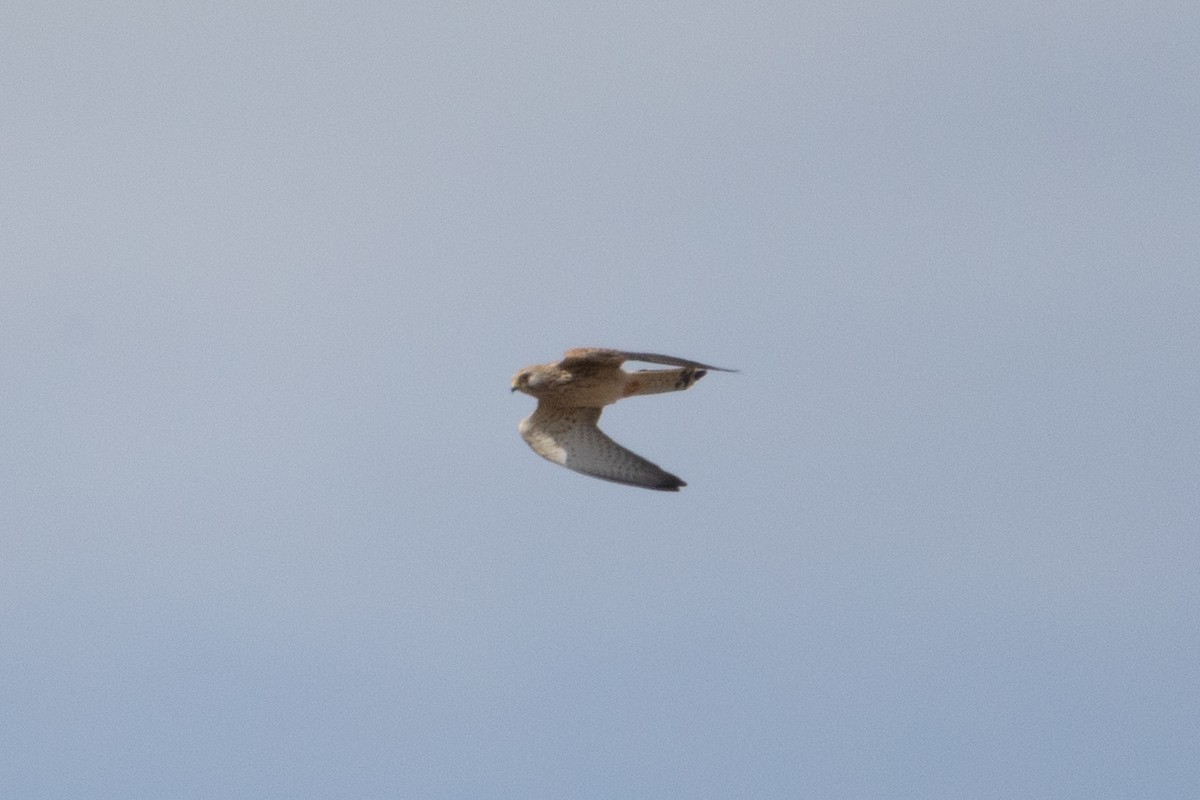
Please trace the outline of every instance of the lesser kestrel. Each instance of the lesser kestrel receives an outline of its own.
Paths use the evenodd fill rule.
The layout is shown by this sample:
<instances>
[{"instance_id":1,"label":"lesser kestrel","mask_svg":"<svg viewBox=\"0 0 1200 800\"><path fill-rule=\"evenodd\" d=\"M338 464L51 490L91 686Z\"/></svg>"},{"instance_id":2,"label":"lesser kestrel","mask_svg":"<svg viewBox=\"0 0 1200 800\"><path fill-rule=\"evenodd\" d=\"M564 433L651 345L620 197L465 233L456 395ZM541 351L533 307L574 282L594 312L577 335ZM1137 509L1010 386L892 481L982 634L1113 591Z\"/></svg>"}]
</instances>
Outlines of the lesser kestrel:
<instances>
[{"instance_id":1,"label":"lesser kestrel","mask_svg":"<svg viewBox=\"0 0 1200 800\"><path fill-rule=\"evenodd\" d=\"M597 424L604 406L626 397L687 389L710 370L730 372L735 371L669 356L595 348L575 348L567 351L563 359L556 363L531 366L519 371L511 381L512 391L521 391L538 399L537 410L518 425L521 435L536 453L555 463L588 475L610 481L664 491L676 491L686 484L681 479L619 445L598 429ZM670 365L677 369L626 372L620 367L624 361L638 361Z\"/></svg>"}]
</instances>

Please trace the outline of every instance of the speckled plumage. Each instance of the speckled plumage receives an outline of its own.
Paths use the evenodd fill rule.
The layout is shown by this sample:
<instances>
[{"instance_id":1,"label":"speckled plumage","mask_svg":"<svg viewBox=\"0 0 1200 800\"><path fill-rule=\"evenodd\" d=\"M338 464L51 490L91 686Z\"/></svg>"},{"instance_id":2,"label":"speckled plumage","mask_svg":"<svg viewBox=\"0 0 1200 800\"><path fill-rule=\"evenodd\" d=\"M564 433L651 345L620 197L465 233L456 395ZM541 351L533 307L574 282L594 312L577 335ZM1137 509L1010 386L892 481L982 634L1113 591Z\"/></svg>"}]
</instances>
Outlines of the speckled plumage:
<instances>
[{"instance_id":1,"label":"speckled plumage","mask_svg":"<svg viewBox=\"0 0 1200 800\"><path fill-rule=\"evenodd\" d=\"M682 480L616 443L597 427L603 407L625 397L687 389L710 370L731 372L735 371L669 356L594 348L575 348L567 351L563 359L556 363L531 366L520 371L512 378L512 391L521 391L538 399L537 410L518 425L521 435L534 451L548 460L587 475L624 484L666 491L676 491L685 484ZM670 365L677 369L625 372L620 366L626 361L640 361Z\"/></svg>"}]
</instances>

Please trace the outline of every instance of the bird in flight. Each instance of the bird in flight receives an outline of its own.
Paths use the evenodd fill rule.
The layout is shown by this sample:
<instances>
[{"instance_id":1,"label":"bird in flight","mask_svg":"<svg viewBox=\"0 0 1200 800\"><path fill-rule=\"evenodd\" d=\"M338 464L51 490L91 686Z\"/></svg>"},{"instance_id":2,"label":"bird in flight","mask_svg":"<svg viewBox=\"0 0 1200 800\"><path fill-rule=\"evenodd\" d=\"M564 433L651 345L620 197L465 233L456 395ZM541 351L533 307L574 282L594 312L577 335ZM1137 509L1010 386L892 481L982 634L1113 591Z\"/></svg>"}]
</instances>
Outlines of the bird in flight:
<instances>
[{"instance_id":1,"label":"bird in flight","mask_svg":"<svg viewBox=\"0 0 1200 800\"><path fill-rule=\"evenodd\" d=\"M686 485L681 479L618 444L598 429L597 425L603 407L626 397L686 390L710 370L728 372L737 371L664 355L597 348L575 348L567 351L560 362L525 367L512 378L512 391L520 391L539 399L535 412L520 422L519 430L523 438L537 454L557 464L593 477L629 485L665 491L676 491ZM638 361L674 366L670 369L626 372L620 366L627 361Z\"/></svg>"}]
</instances>

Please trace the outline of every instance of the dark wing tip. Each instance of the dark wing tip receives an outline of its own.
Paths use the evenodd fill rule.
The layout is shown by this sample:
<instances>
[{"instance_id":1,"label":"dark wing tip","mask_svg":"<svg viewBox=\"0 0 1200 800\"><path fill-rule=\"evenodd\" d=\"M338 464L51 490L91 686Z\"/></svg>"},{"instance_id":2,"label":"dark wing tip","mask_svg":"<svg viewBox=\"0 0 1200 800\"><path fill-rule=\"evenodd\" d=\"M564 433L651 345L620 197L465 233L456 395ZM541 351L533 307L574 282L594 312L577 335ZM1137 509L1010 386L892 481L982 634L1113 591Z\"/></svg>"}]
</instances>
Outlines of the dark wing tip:
<instances>
[{"instance_id":1,"label":"dark wing tip","mask_svg":"<svg viewBox=\"0 0 1200 800\"><path fill-rule=\"evenodd\" d=\"M559 365L564 366L573 366L586 363L618 366L626 361L639 361L699 369L707 369L724 372L735 373L740 370L704 364L699 362L661 354L618 350L609 348L589 347L580 347L568 349Z\"/></svg>"},{"instance_id":2,"label":"dark wing tip","mask_svg":"<svg viewBox=\"0 0 1200 800\"><path fill-rule=\"evenodd\" d=\"M680 488L684 487L687 485L684 481L673 475L667 475L659 484L647 487L661 491L665 491L678 492Z\"/></svg>"}]
</instances>

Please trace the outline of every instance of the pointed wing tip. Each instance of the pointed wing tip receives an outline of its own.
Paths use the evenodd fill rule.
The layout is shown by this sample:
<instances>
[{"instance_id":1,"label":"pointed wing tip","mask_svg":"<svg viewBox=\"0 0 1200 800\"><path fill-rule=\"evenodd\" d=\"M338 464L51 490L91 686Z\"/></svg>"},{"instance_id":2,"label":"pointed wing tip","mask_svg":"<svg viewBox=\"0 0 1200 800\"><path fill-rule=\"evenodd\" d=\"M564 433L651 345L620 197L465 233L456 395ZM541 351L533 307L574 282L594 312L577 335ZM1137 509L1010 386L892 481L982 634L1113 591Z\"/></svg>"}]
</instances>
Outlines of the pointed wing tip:
<instances>
[{"instance_id":1,"label":"pointed wing tip","mask_svg":"<svg viewBox=\"0 0 1200 800\"><path fill-rule=\"evenodd\" d=\"M655 490L662 491L678 492L683 487L687 485L684 481L674 476L670 476L661 483L656 485L646 487L651 488Z\"/></svg>"},{"instance_id":2,"label":"pointed wing tip","mask_svg":"<svg viewBox=\"0 0 1200 800\"><path fill-rule=\"evenodd\" d=\"M619 365L627 361L639 361L733 373L739 373L739 369L722 367L660 354L628 351L596 347L575 347L567 350L560 364L574 364L580 362L590 362L598 364Z\"/></svg>"}]
</instances>

